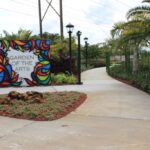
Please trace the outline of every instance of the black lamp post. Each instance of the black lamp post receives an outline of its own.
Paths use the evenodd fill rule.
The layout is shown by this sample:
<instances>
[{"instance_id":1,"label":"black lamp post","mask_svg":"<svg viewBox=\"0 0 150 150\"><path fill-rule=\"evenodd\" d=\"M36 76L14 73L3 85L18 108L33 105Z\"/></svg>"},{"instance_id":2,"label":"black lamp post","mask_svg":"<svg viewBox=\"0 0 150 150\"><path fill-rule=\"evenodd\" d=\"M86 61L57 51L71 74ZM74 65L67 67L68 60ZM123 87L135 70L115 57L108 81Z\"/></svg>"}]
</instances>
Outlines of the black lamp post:
<instances>
[{"instance_id":1,"label":"black lamp post","mask_svg":"<svg viewBox=\"0 0 150 150\"><path fill-rule=\"evenodd\" d=\"M86 63L85 64L87 69L88 57L88 38L86 37L84 38L85 44L86 55L85 53L86 57Z\"/></svg>"},{"instance_id":2,"label":"black lamp post","mask_svg":"<svg viewBox=\"0 0 150 150\"><path fill-rule=\"evenodd\" d=\"M75 26L69 23L70 24L66 25L67 31L69 35L69 57L70 61L69 59L70 63L70 69L69 67L70 71L70 75L71 73L71 67L72 57L72 53L71 40L71 35L73 31L74 27Z\"/></svg>"},{"instance_id":3,"label":"black lamp post","mask_svg":"<svg viewBox=\"0 0 150 150\"><path fill-rule=\"evenodd\" d=\"M77 84L81 85L82 84L81 79L81 49L80 38L82 33L79 31L77 32L78 42L78 64L77 62L78 69L77 67L78 73L78 79Z\"/></svg>"}]
</instances>

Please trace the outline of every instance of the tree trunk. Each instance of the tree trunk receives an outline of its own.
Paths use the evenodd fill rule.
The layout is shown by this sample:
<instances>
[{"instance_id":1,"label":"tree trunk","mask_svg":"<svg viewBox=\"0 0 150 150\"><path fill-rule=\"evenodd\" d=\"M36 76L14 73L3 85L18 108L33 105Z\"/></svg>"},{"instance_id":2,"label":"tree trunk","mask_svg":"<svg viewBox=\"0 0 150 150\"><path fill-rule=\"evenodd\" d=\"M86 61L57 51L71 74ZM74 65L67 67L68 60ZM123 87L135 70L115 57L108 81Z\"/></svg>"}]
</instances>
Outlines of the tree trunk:
<instances>
[{"instance_id":1,"label":"tree trunk","mask_svg":"<svg viewBox=\"0 0 150 150\"><path fill-rule=\"evenodd\" d=\"M139 66L138 53L138 49L139 48L135 47L133 53L133 71L132 69L133 74L137 74L139 70Z\"/></svg>"},{"instance_id":2,"label":"tree trunk","mask_svg":"<svg viewBox=\"0 0 150 150\"><path fill-rule=\"evenodd\" d=\"M127 73L128 71L128 57L127 52L127 48L125 48L125 69Z\"/></svg>"}]
</instances>

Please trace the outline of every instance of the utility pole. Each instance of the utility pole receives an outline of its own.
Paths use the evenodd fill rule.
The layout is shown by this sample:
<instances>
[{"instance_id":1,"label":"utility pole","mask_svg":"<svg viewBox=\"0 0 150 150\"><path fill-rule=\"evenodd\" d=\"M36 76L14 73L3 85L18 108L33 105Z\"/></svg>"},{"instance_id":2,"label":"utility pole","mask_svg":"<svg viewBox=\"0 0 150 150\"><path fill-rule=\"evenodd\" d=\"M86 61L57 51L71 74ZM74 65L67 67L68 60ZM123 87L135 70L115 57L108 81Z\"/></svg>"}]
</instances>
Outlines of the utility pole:
<instances>
[{"instance_id":1,"label":"utility pole","mask_svg":"<svg viewBox=\"0 0 150 150\"><path fill-rule=\"evenodd\" d=\"M63 25L63 4L62 0L59 0L60 5L59 3L60 7L60 13L58 13L56 9L52 6L52 0L50 2L47 0L46 1L48 4L48 6L45 12L43 17L42 18L41 11L41 0L38 0L38 4L39 8L38 6L39 10L39 20L40 32L40 36L42 39L42 23L48 11L48 10L50 6L59 17L60 19L60 31L61 39L62 41L64 36Z\"/></svg>"},{"instance_id":2,"label":"utility pole","mask_svg":"<svg viewBox=\"0 0 150 150\"><path fill-rule=\"evenodd\" d=\"M40 36L42 39L42 23L41 10L41 0L38 0L38 4L39 8L38 6L39 10L39 22L40 32Z\"/></svg>"},{"instance_id":3,"label":"utility pole","mask_svg":"<svg viewBox=\"0 0 150 150\"><path fill-rule=\"evenodd\" d=\"M64 36L63 25L63 7L62 0L58 0L60 1L60 31L61 39L62 41Z\"/></svg>"}]
</instances>

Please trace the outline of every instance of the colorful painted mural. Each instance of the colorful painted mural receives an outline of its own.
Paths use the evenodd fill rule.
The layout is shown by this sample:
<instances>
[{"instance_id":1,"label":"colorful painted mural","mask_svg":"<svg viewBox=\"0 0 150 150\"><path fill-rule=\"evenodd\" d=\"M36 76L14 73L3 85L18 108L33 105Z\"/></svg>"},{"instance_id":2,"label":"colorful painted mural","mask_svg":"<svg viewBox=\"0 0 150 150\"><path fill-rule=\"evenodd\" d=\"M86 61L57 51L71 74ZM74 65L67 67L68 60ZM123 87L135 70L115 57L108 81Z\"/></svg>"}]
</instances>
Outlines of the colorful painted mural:
<instances>
[{"instance_id":1,"label":"colorful painted mural","mask_svg":"<svg viewBox=\"0 0 150 150\"><path fill-rule=\"evenodd\" d=\"M50 85L51 83L50 68L51 70L50 59L50 45L51 41L49 40L0 40L0 85L1 87L14 86L22 86L24 81L27 85L27 86L44 85ZM20 61L13 61L19 58L23 60L29 57L29 55L26 56L27 52L30 53L32 52L37 58L38 61L35 63L34 64L33 69L33 71L29 73L30 75L30 77L24 77L26 76L22 77L14 68L15 64L18 64L19 62ZM23 56L15 56L15 54L11 55L11 58L7 56L10 51L12 51L17 54L17 52L22 52ZM28 58L26 62L24 61L21 62L23 65L23 63L29 66L32 65L33 65L32 63L29 63ZM24 73L25 74L29 70L25 70ZM13 63L11 65L11 62L15 62Z\"/></svg>"}]
</instances>

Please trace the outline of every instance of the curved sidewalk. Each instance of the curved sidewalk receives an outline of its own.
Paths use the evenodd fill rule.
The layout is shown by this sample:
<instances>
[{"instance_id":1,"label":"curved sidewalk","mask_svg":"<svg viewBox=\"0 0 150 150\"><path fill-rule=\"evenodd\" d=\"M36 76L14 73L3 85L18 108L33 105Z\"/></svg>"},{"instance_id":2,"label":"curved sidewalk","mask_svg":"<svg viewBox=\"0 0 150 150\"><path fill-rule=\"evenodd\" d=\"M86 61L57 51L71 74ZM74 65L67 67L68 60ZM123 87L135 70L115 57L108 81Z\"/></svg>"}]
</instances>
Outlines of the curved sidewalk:
<instances>
[{"instance_id":1,"label":"curved sidewalk","mask_svg":"<svg viewBox=\"0 0 150 150\"><path fill-rule=\"evenodd\" d=\"M74 85L56 86L44 86L38 87L40 86L28 87L14 87L4 88L0 88L0 94L6 94L10 92L11 91L15 90L19 92L33 91L46 92L66 91L74 91L87 92L91 92L105 90L109 89L111 83L112 84L118 84L118 81L115 80L109 77L106 73L105 68L101 68L99 69L94 69L87 71L83 72L82 75L82 80L84 84L82 85Z\"/></svg>"},{"instance_id":2,"label":"curved sidewalk","mask_svg":"<svg viewBox=\"0 0 150 150\"><path fill-rule=\"evenodd\" d=\"M105 68L100 68L94 69L82 73L82 80L84 81L84 85L66 86L45 87L23 88L17 88L18 91L23 92L27 90L46 91L68 91L72 90L86 92L88 96L87 100L78 109L67 116L61 119L56 121L44 122L38 122L22 120L0 117L0 150L46 150L148 150L150 146L150 95L147 94L135 88L115 80L108 76L105 71ZM5 93L15 89L9 88L0 89L0 93Z\"/></svg>"}]
</instances>

